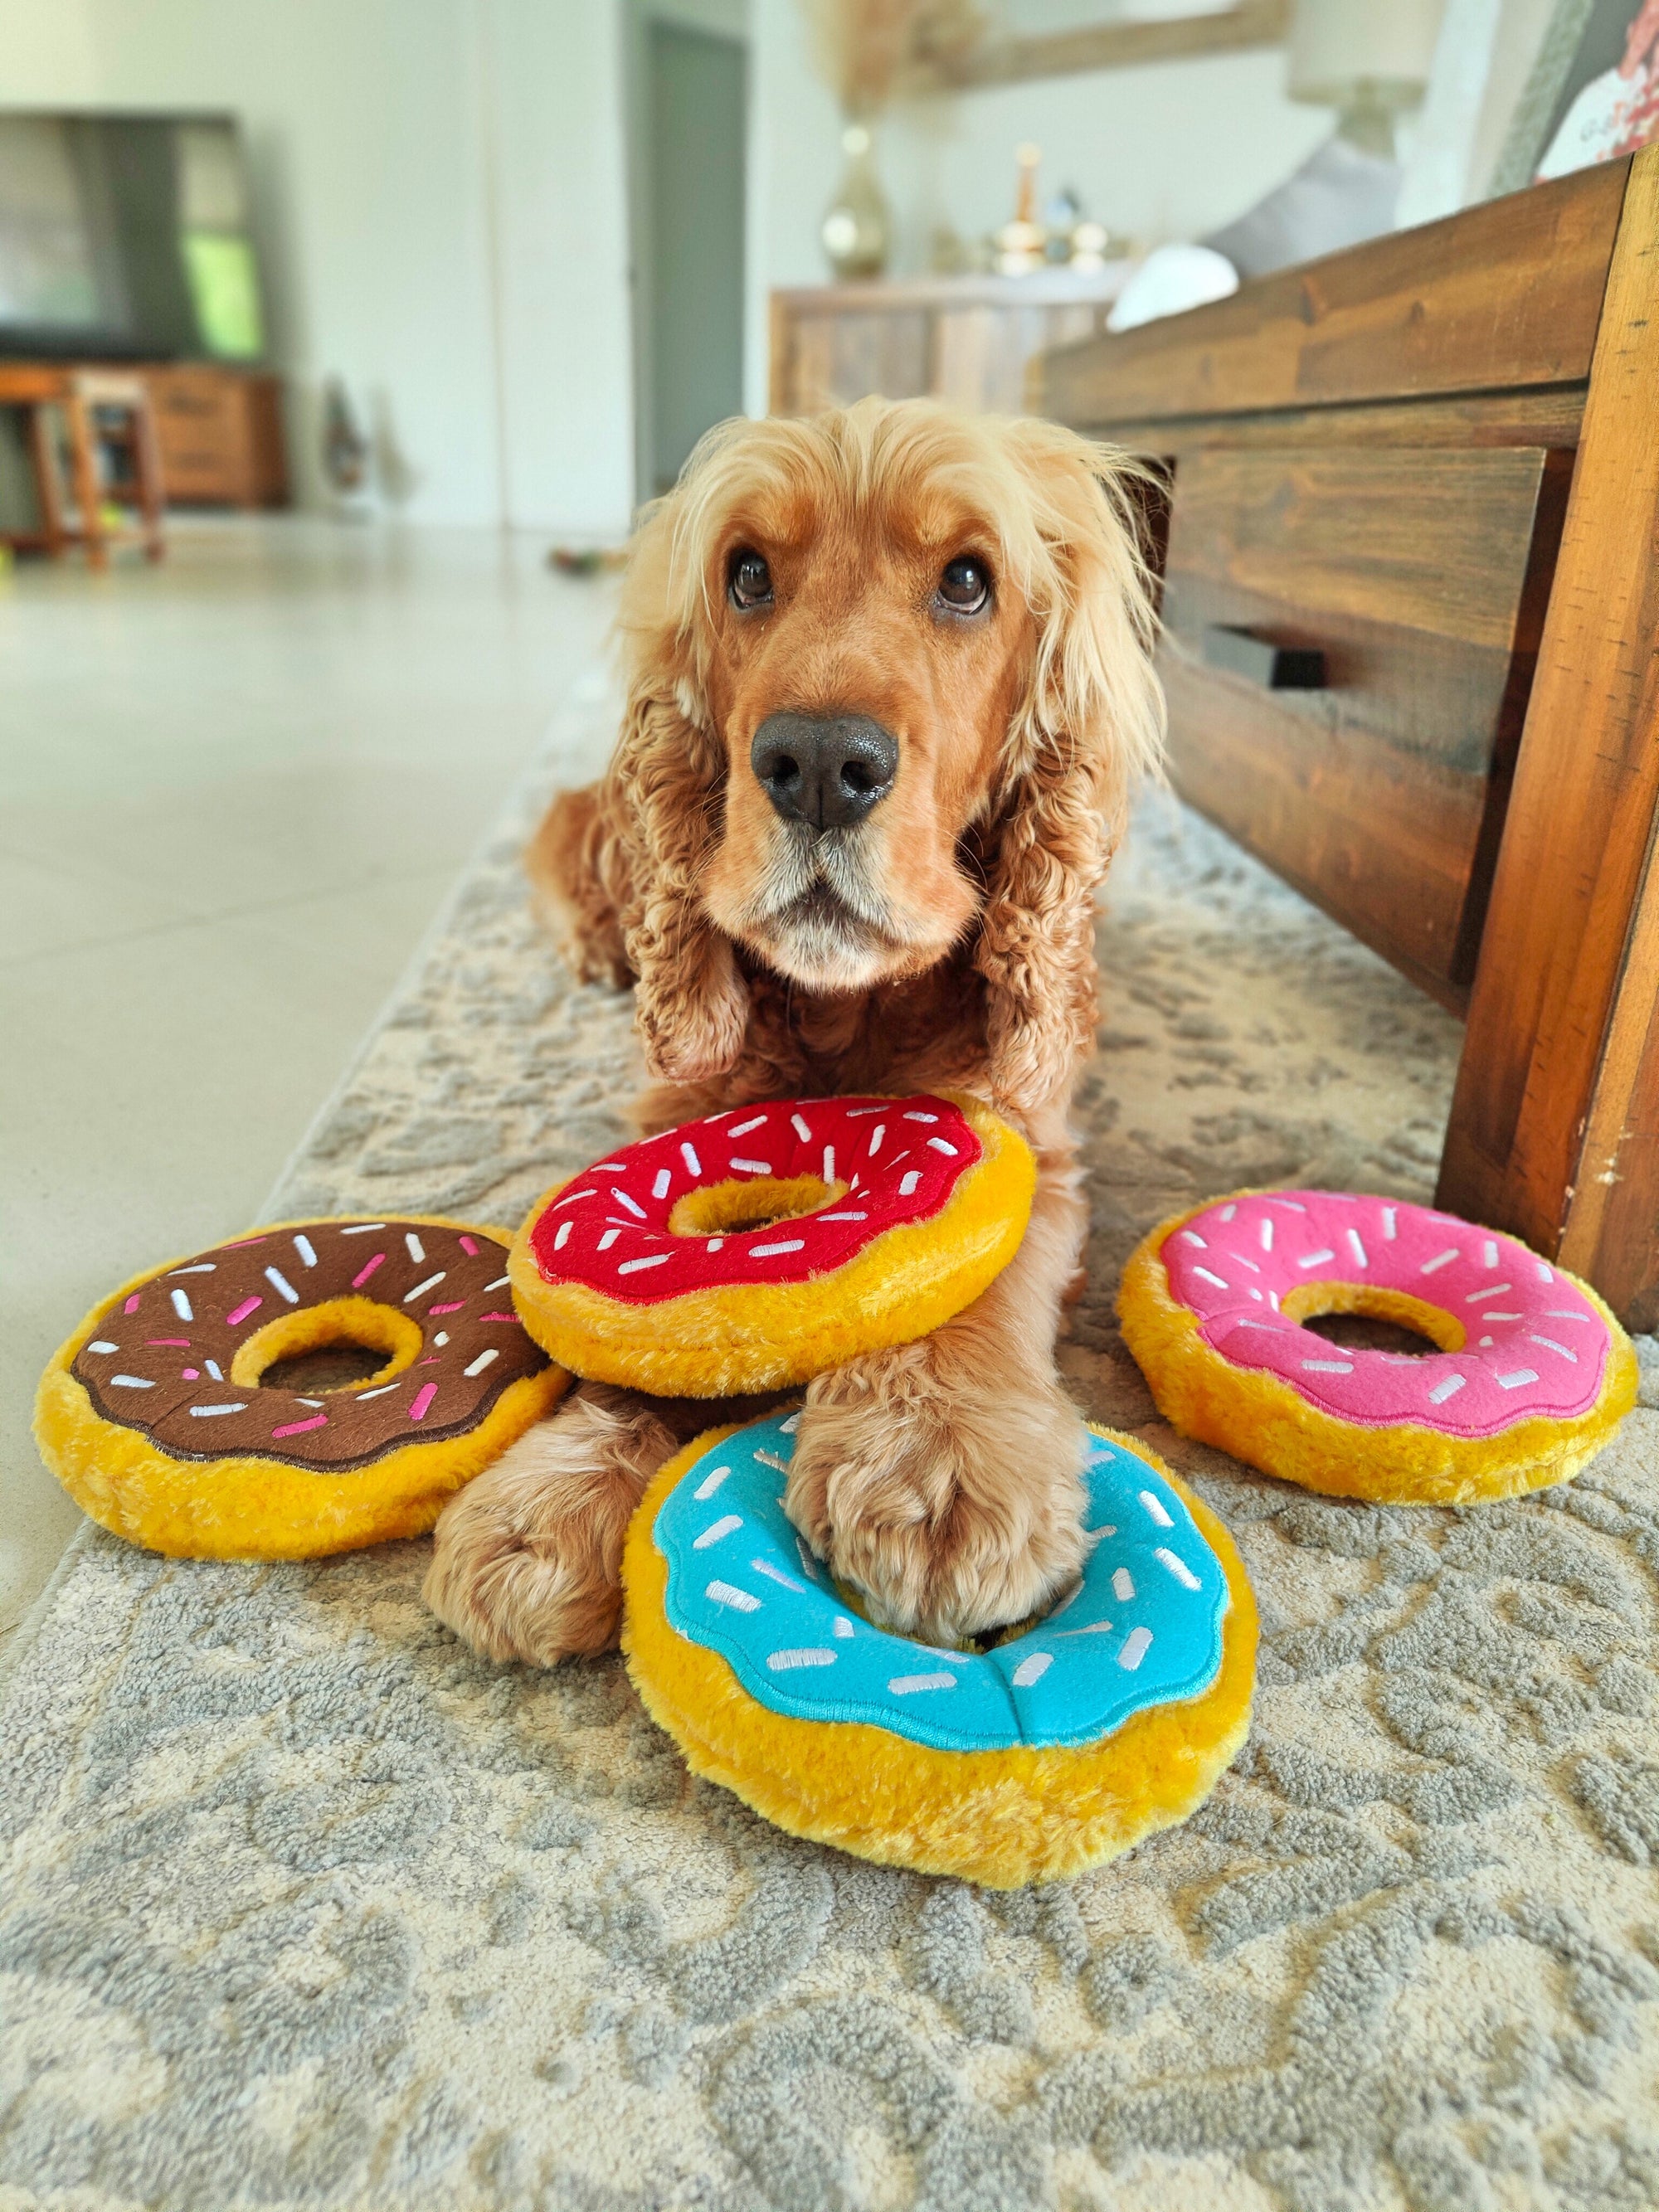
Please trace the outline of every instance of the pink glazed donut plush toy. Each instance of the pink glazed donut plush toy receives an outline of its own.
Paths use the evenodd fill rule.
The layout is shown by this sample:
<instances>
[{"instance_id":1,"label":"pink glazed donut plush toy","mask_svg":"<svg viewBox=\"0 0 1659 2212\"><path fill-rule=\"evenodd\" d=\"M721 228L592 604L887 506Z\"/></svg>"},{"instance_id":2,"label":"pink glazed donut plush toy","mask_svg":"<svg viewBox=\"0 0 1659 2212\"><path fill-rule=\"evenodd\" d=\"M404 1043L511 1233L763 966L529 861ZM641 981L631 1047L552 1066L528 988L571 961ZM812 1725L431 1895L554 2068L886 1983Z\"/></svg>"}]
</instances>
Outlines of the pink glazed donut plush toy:
<instances>
[{"instance_id":1,"label":"pink glazed donut plush toy","mask_svg":"<svg viewBox=\"0 0 1659 2212\"><path fill-rule=\"evenodd\" d=\"M1628 1336L1592 1289L1512 1239L1420 1206L1338 1193L1292 1190L1239 1193L1164 1221L1132 1255L1118 1298L1122 1331L1164 1415L1179 1430L1269 1473L1319 1492L1379 1501L1455 1503L1506 1496L1567 1480L1595 1455L1635 1401L1638 1367ZM1303 1324L1335 1312L1380 1317L1411 1328L1438 1348L1426 1356L1336 1345Z\"/></svg>"}]
</instances>

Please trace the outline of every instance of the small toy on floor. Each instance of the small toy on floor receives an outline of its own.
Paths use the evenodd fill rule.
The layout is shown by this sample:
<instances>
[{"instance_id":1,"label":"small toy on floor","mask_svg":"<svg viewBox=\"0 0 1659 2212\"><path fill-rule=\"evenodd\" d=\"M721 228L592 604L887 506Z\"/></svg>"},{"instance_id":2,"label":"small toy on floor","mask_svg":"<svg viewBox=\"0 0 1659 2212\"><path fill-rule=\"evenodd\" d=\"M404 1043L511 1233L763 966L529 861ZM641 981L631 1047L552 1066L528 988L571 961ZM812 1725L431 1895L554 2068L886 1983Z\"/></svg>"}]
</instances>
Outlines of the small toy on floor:
<instances>
[{"instance_id":1,"label":"small toy on floor","mask_svg":"<svg viewBox=\"0 0 1659 2212\"><path fill-rule=\"evenodd\" d=\"M1080 1584L1048 1616L983 1652L945 1650L872 1627L847 1600L789 1523L781 1505L796 1417L709 1431L664 1465L632 1519L625 1546L623 1652L643 1703L700 1775L726 1787L776 1826L868 1858L1004 1888L1078 1874L1188 1816L1210 1791L1245 1739L1255 1679L1257 1626L1253 1595L1238 1555L1221 1522L1134 1439L1093 1430L1084 1473L1093 1545Z\"/></svg>"},{"instance_id":2,"label":"small toy on floor","mask_svg":"<svg viewBox=\"0 0 1659 2212\"><path fill-rule=\"evenodd\" d=\"M570 1380L529 1338L507 1300L506 1232L425 1217L301 1221L272 1225L135 1278L96 1307L52 1359L38 1391L34 1431L46 1463L92 1519L137 1544L173 1556L245 1559L307 1559L428 1530L448 1498L555 1405ZM276 1387L264 1378L276 1364L342 1345L385 1354L380 1368L346 1388Z\"/></svg>"},{"instance_id":3,"label":"small toy on floor","mask_svg":"<svg viewBox=\"0 0 1659 2212\"><path fill-rule=\"evenodd\" d=\"M1421 1206L1346 1194L1297 1189L1237 1193L1170 1218L1142 1241L1127 1267L1117 1304L1124 1336L1162 1412L1176 1429L1270 1474L1325 1493L1387 1503L1462 1503L1512 1495L1571 1478L1606 1443L1637 1398L1638 1365L1632 1342L1595 1291L1511 1238ZM1304 1324L1337 1313L1376 1316L1413 1330L1438 1349L1423 1355L1334 1345Z\"/></svg>"},{"instance_id":4,"label":"small toy on floor","mask_svg":"<svg viewBox=\"0 0 1659 2212\"><path fill-rule=\"evenodd\" d=\"M554 1358L580 1376L662 1395L713 1397L790 1386L877 1348L922 1338L977 1297L1015 1255L1029 1219L1036 1176L1032 1153L1018 1133L970 1096L924 1096L770 1101L678 1127L614 1154L542 1195L514 1242L509 1265L515 1302L529 1331Z\"/></svg>"}]
</instances>

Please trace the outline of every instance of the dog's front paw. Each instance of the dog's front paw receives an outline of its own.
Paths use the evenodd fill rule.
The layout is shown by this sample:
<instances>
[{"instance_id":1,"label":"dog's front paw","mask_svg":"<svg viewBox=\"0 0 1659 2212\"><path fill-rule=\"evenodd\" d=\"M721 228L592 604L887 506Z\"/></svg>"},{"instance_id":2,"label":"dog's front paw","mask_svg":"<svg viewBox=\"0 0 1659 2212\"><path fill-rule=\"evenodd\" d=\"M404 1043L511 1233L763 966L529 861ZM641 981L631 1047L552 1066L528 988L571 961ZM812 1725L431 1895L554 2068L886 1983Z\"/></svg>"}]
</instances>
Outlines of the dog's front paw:
<instances>
[{"instance_id":1,"label":"dog's front paw","mask_svg":"<svg viewBox=\"0 0 1659 2212\"><path fill-rule=\"evenodd\" d=\"M673 1438L659 1419L623 1394L586 1386L550 1419L534 1427L450 1501L440 1517L422 1594L432 1611L484 1658L551 1665L565 1656L604 1652L617 1642L621 1607L620 1565L625 1529L650 1475L673 1449Z\"/></svg>"},{"instance_id":2,"label":"dog's front paw","mask_svg":"<svg viewBox=\"0 0 1659 2212\"><path fill-rule=\"evenodd\" d=\"M1031 1615L1081 1568L1085 1554L1082 1419L1052 1376L974 1380L940 1373L927 1342L864 1357L814 1382L799 1424L785 1505L793 1521L835 1573L864 1594L879 1625L933 1642L951 1644Z\"/></svg>"}]
</instances>

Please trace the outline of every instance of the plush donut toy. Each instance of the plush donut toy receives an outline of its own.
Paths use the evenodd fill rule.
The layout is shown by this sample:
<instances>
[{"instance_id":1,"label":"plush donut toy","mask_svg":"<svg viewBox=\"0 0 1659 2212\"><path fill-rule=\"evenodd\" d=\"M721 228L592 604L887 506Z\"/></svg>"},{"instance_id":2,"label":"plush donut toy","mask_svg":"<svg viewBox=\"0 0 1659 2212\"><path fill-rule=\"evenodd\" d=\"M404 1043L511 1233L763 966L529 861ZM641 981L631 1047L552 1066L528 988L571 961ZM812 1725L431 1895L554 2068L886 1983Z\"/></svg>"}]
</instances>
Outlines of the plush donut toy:
<instances>
[{"instance_id":1,"label":"plush donut toy","mask_svg":"<svg viewBox=\"0 0 1659 2212\"><path fill-rule=\"evenodd\" d=\"M1207 1794L1244 1741L1255 1673L1256 1613L1242 1563L1224 1528L1152 1453L1130 1438L1094 1430L1085 1472L1093 1545L1080 1586L1045 1619L983 1653L931 1648L872 1627L842 1596L784 1514L794 1415L703 1435L660 1469L631 1522L625 1546L623 1652L643 1703L699 1774L726 1787L778 1826L868 1858L1004 1888L1071 1875L1185 1818Z\"/></svg>"},{"instance_id":2,"label":"plush donut toy","mask_svg":"<svg viewBox=\"0 0 1659 2212\"><path fill-rule=\"evenodd\" d=\"M1633 1346L1592 1289L1512 1239L1420 1206L1334 1192L1242 1192L1170 1218L1152 1232L1130 1259L1118 1298L1123 1334L1165 1417L1178 1429L1271 1474L1319 1492L1389 1503L1453 1503L1507 1496L1568 1479L1599 1451L1635 1401L1638 1372ZM1301 1324L1327 1313L1360 1313L1406 1325L1439 1347L1425 1356L1337 1346Z\"/></svg>"},{"instance_id":3,"label":"plush donut toy","mask_svg":"<svg viewBox=\"0 0 1659 2212\"><path fill-rule=\"evenodd\" d=\"M52 1359L38 1391L34 1431L45 1462L89 1516L135 1543L173 1556L265 1559L310 1558L428 1530L448 1498L556 1403L570 1379L530 1340L507 1298L506 1232L418 1217L298 1222L273 1225L134 1279L99 1305ZM385 1364L359 1385L303 1393L263 1382L272 1364L342 1343L384 1352Z\"/></svg>"},{"instance_id":4,"label":"plush donut toy","mask_svg":"<svg viewBox=\"0 0 1659 2212\"><path fill-rule=\"evenodd\" d=\"M555 1358L578 1375L660 1394L708 1397L778 1388L807 1379L869 1350L921 1338L977 1297L1012 1258L1024 1232L1035 1188L1036 1164L1023 1138L976 1099L957 1095L786 1101L732 1110L674 1128L609 1157L539 1199L514 1242L509 1263L514 1300L528 1330Z\"/></svg>"}]
</instances>

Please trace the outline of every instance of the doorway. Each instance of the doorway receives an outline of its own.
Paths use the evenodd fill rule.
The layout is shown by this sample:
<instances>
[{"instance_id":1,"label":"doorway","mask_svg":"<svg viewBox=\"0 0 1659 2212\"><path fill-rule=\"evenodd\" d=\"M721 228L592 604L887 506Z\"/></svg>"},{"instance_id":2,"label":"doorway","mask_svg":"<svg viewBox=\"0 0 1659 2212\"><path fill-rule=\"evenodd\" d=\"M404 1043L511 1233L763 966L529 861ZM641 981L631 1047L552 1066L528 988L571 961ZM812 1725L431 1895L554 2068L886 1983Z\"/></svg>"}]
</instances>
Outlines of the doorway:
<instances>
[{"instance_id":1,"label":"doorway","mask_svg":"<svg viewBox=\"0 0 1659 2212\"><path fill-rule=\"evenodd\" d=\"M648 15L642 25L642 95L633 106L643 132L636 154L637 191L635 265L637 371L639 380L637 483L642 498L670 489L699 435L718 421L742 411L744 210L747 53L741 40Z\"/></svg>"}]
</instances>

